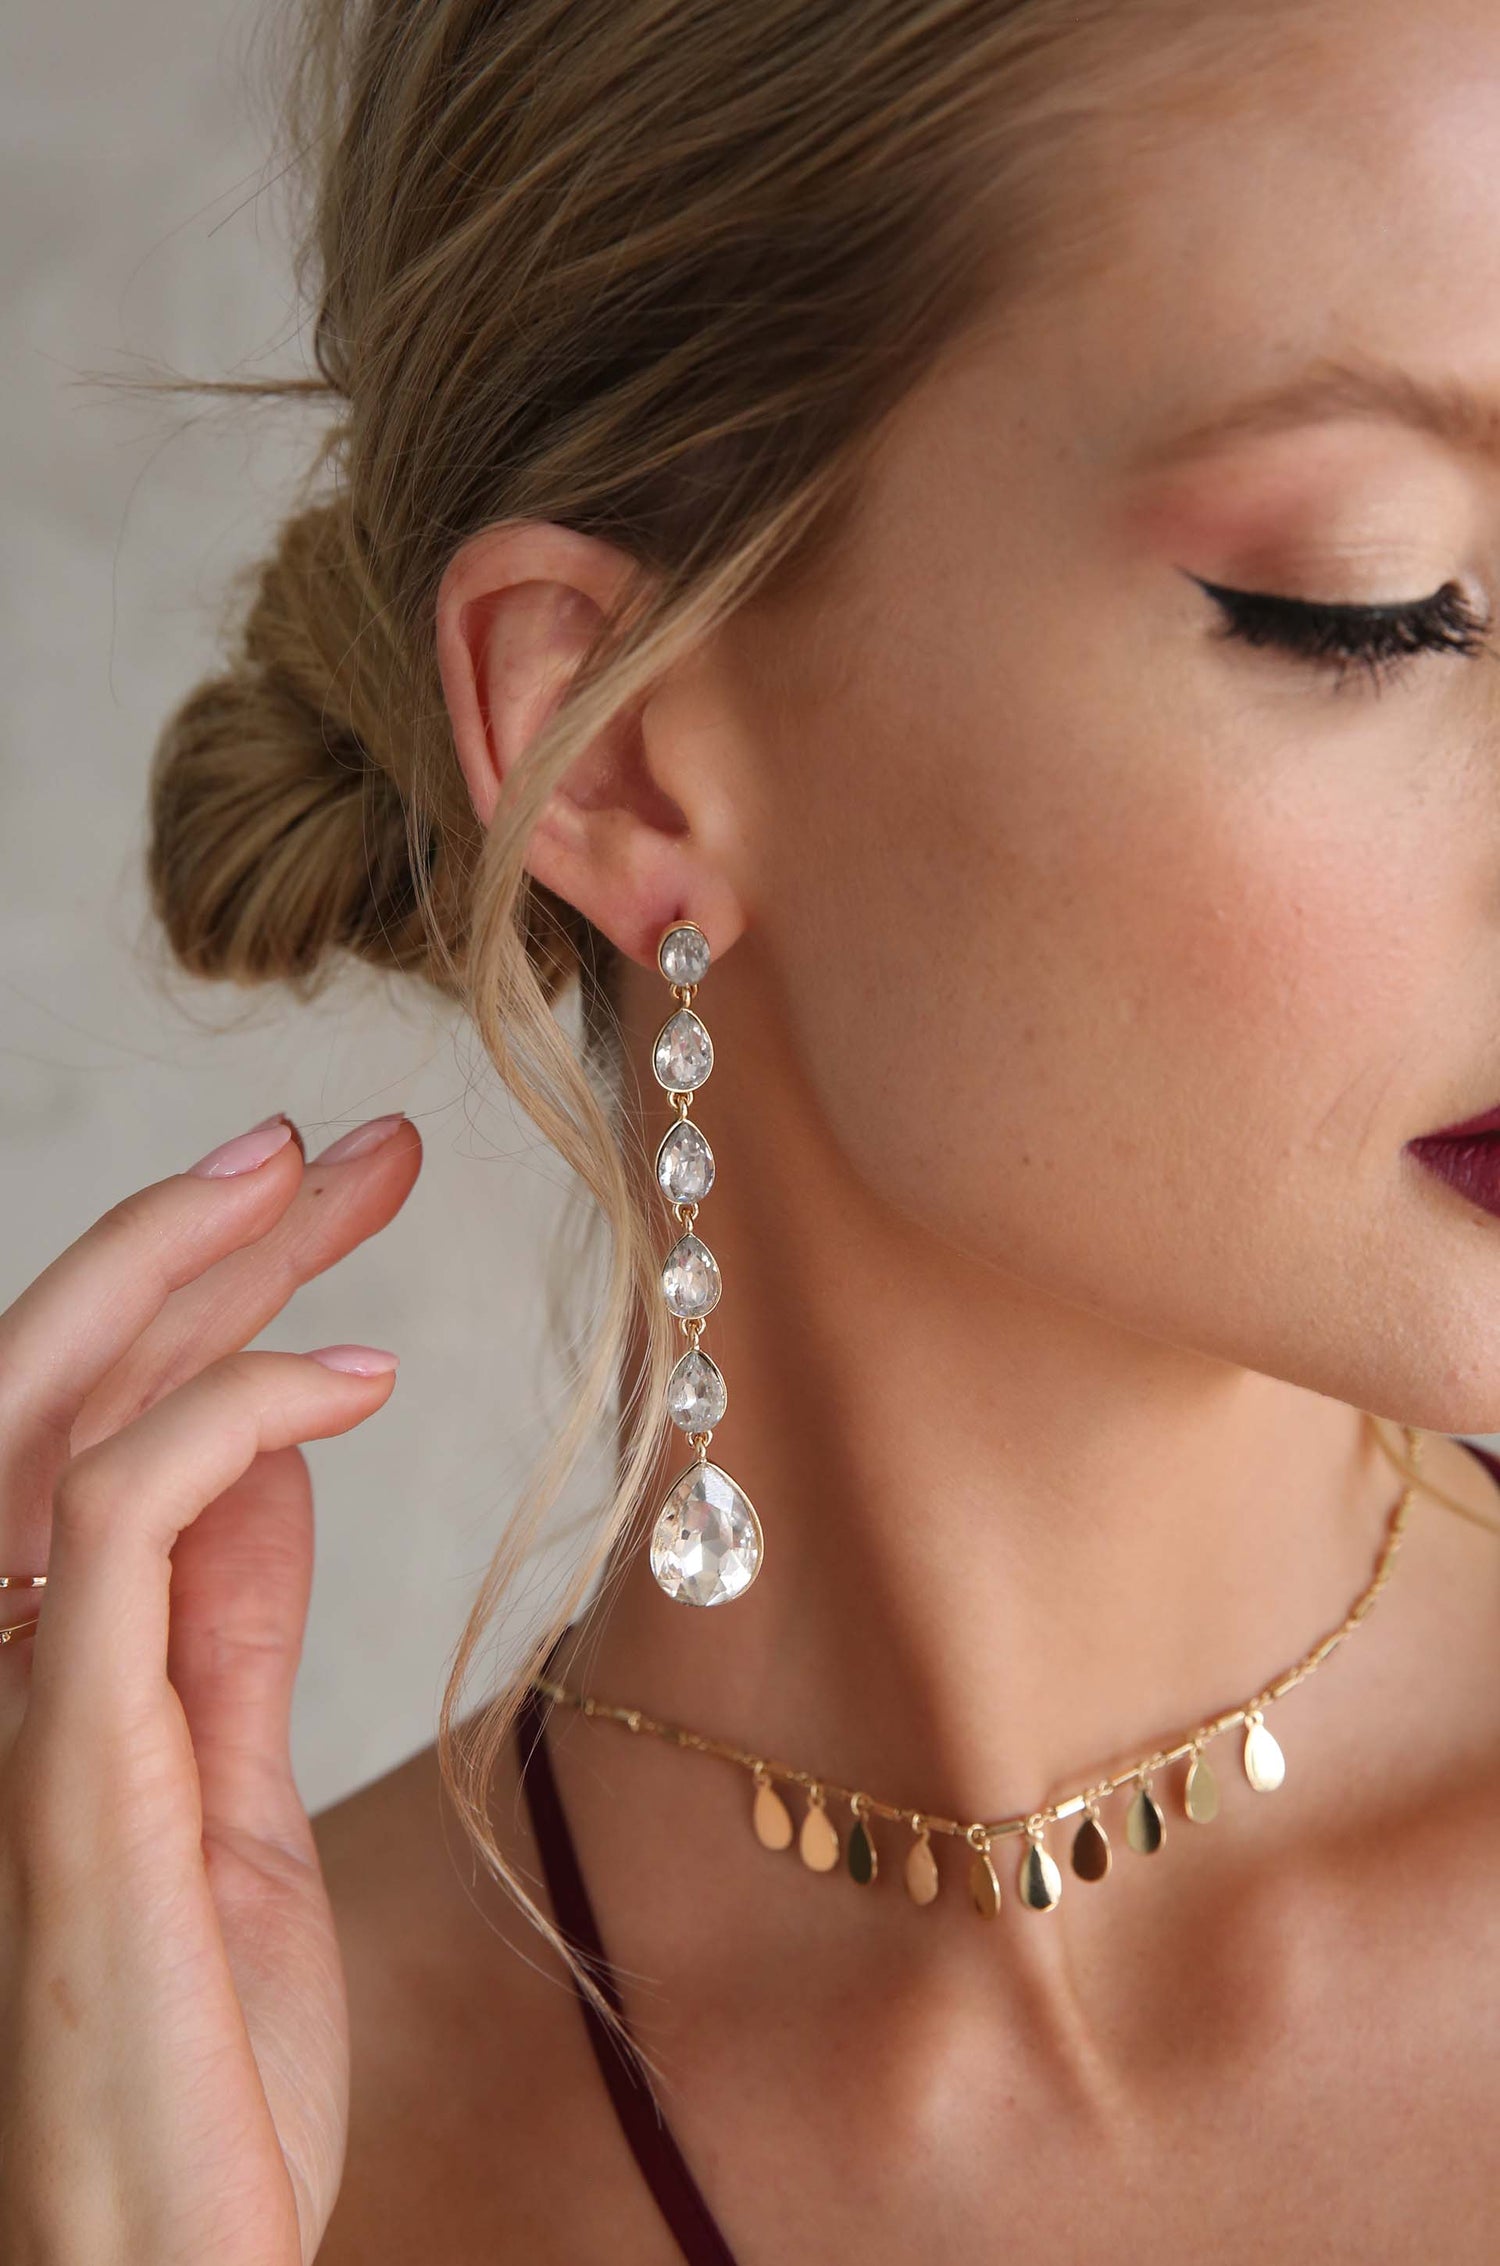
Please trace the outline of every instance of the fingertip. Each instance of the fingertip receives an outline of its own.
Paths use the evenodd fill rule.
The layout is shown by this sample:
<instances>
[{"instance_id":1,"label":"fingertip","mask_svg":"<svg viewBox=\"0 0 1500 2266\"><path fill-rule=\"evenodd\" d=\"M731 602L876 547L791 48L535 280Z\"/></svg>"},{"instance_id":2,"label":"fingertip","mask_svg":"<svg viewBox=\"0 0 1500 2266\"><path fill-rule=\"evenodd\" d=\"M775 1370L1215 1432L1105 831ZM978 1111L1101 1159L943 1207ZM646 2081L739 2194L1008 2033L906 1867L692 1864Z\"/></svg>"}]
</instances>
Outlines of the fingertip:
<instances>
[{"instance_id":1,"label":"fingertip","mask_svg":"<svg viewBox=\"0 0 1500 2266\"><path fill-rule=\"evenodd\" d=\"M386 1145L405 1127L416 1133L416 1128L404 1112L397 1111L364 1122L336 1139L318 1153L312 1161L318 1164L342 1164L364 1158Z\"/></svg>"},{"instance_id":2,"label":"fingertip","mask_svg":"<svg viewBox=\"0 0 1500 2266\"><path fill-rule=\"evenodd\" d=\"M392 1351L360 1344L341 1343L310 1350L308 1357L333 1370L359 1376L375 1376L395 1372L400 1356Z\"/></svg>"},{"instance_id":3,"label":"fingertip","mask_svg":"<svg viewBox=\"0 0 1500 2266\"><path fill-rule=\"evenodd\" d=\"M220 1144L187 1168L187 1176L212 1179L234 1178L257 1170L293 1141L305 1159L305 1150L299 1130L286 1113L276 1113L246 1131Z\"/></svg>"}]
</instances>

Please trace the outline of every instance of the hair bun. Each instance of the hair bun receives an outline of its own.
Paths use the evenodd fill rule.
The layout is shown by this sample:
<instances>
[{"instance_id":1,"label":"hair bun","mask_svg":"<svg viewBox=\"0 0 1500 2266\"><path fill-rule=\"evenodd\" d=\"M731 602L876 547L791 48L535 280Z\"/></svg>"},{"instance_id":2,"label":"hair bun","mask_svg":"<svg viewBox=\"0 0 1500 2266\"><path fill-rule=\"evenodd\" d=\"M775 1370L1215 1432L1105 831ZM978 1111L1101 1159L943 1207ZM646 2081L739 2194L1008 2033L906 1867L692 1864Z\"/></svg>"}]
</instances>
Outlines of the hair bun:
<instances>
[{"instance_id":1,"label":"hair bun","mask_svg":"<svg viewBox=\"0 0 1500 2266\"><path fill-rule=\"evenodd\" d=\"M406 806L381 751L381 719L393 709L395 652L384 632L384 612L345 505L335 499L307 507L284 524L275 553L257 572L253 599L229 667L191 693L161 731L151 770L147 870L153 905L178 961L193 974L248 983L284 979L306 993L340 947L384 968L420 968L430 956L412 872Z\"/></svg>"}]
</instances>

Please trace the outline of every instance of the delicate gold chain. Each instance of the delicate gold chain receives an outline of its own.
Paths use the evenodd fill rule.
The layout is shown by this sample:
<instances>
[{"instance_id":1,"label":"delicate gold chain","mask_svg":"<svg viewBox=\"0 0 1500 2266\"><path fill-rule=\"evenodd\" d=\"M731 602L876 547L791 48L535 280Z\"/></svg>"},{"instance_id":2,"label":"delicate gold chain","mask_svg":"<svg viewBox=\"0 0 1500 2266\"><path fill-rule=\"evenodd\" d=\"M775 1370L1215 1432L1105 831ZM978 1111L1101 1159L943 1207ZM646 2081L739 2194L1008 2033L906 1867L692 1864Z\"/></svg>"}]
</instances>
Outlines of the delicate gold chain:
<instances>
[{"instance_id":1,"label":"delicate gold chain","mask_svg":"<svg viewBox=\"0 0 1500 2266\"><path fill-rule=\"evenodd\" d=\"M910 1825L916 1833L933 1832L960 1837L978 1851L1004 1836L1025 1833L1035 1837L1047 1824L1095 1807L1125 1784L1138 1780L1143 1787L1155 1772L1188 1755L1196 1757L1204 1745L1236 1724L1258 1725L1266 1707L1307 1678L1364 1619L1389 1577L1417 1485L1451 1503L1426 1481L1408 1479L1389 1516L1372 1573L1341 1622L1286 1671L1239 1706L1204 1720L1169 1746L1153 1749L1120 1771L1040 1808L992 1820L962 1821L880 1800L861 1789L840 1785L808 1771L674 1723L657 1720L638 1708L613 1703L540 1675L532 1679L534 1688L555 1703L572 1707L589 1718L612 1721L686 1749L733 1762L752 1772L758 1786L775 1779L801 1787L818 1806L831 1795L847 1802L856 1816L872 1815ZM1423 1440L1414 1426L1403 1427L1411 1468L1420 1467Z\"/></svg>"}]
</instances>

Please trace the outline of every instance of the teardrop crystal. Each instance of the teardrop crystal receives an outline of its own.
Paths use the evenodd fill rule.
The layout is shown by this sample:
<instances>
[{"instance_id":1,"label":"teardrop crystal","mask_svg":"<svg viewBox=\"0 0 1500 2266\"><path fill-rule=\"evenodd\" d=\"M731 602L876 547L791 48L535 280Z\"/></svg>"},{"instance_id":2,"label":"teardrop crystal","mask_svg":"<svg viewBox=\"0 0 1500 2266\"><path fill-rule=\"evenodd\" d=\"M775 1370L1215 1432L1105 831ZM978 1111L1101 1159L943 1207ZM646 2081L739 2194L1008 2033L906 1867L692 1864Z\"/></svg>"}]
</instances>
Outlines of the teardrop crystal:
<instances>
[{"instance_id":1,"label":"teardrop crystal","mask_svg":"<svg viewBox=\"0 0 1500 2266\"><path fill-rule=\"evenodd\" d=\"M857 1818L851 1831L846 1854L848 1870L853 1879L862 1885L869 1885L876 1880L879 1859L873 1841L862 1816Z\"/></svg>"},{"instance_id":2,"label":"teardrop crystal","mask_svg":"<svg viewBox=\"0 0 1500 2266\"><path fill-rule=\"evenodd\" d=\"M715 1164L711 1147L701 1129L689 1118L679 1118L663 1137L656 1152L655 1166L658 1182L664 1194L673 1202L695 1203L708 1194L714 1182Z\"/></svg>"},{"instance_id":3,"label":"teardrop crystal","mask_svg":"<svg viewBox=\"0 0 1500 2266\"><path fill-rule=\"evenodd\" d=\"M680 1319L706 1316L718 1304L723 1285L717 1262L705 1243L691 1231L679 1238L664 1260L661 1277L663 1290L669 1310Z\"/></svg>"},{"instance_id":4,"label":"teardrop crystal","mask_svg":"<svg viewBox=\"0 0 1500 2266\"><path fill-rule=\"evenodd\" d=\"M700 982L710 963L710 950L707 938L695 923L680 923L665 931L658 948L658 967L668 982L678 985L695 985Z\"/></svg>"},{"instance_id":5,"label":"teardrop crystal","mask_svg":"<svg viewBox=\"0 0 1500 2266\"><path fill-rule=\"evenodd\" d=\"M658 1083L670 1091L694 1091L706 1081L713 1067L713 1050L711 1038L700 1017L691 1008L679 1008L661 1027L654 1044L653 1067Z\"/></svg>"},{"instance_id":6,"label":"teardrop crystal","mask_svg":"<svg viewBox=\"0 0 1500 2266\"><path fill-rule=\"evenodd\" d=\"M805 1865L818 1873L831 1872L839 1863L840 1847L837 1829L821 1804L810 1804L804 1816L799 1837L799 1852Z\"/></svg>"},{"instance_id":7,"label":"teardrop crystal","mask_svg":"<svg viewBox=\"0 0 1500 2266\"><path fill-rule=\"evenodd\" d=\"M1195 1822L1209 1822L1216 1816L1219 1805L1219 1791L1217 1779L1206 1757L1200 1753L1195 1756L1187 1775L1183 1791L1183 1802L1186 1815Z\"/></svg>"},{"instance_id":8,"label":"teardrop crystal","mask_svg":"<svg viewBox=\"0 0 1500 2266\"><path fill-rule=\"evenodd\" d=\"M1126 1836L1131 1847L1142 1853L1153 1853L1161 1847L1164 1836L1164 1813L1145 1786L1140 1786L1129 1807L1126 1820Z\"/></svg>"},{"instance_id":9,"label":"teardrop crystal","mask_svg":"<svg viewBox=\"0 0 1500 2266\"><path fill-rule=\"evenodd\" d=\"M1247 1728L1243 1758L1245 1773L1250 1785L1257 1791L1274 1791L1283 1783L1285 1772L1285 1758L1278 1742L1262 1720L1256 1719Z\"/></svg>"},{"instance_id":10,"label":"teardrop crystal","mask_svg":"<svg viewBox=\"0 0 1500 2266\"><path fill-rule=\"evenodd\" d=\"M931 1903L939 1893L940 1881L936 1860L927 1834L923 1833L915 1840L906 1860L905 1877L907 1892L913 1902L924 1906Z\"/></svg>"},{"instance_id":11,"label":"teardrop crystal","mask_svg":"<svg viewBox=\"0 0 1500 2266\"><path fill-rule=\"evenodd\" d=\"M727 1390L722 1373L711 1358L696 1347L686 1352L675 1365L669 1377L666 1392L666 1407L672 1421L686 1432L711 1431L723 1417L727 1404Z\"/></svg>"},{"instance_id":12,"label":"teardrop crystal","mask_svg":"<svg viewBox=\"0 0 1500 2266\"><path fill-rule=\"evenodd\" d=\"M1018 1880L1019 1894L1024 1905L1033 1910L1051 1910L1059 1902L1062 1884L1061 1873L1054 1859L1039 1841L1030 1841L1020 1861Z\"/></svg>"},{"instance_id":13,"label":"teardrop crystal","mask_svg":"<svg viewBox=\"0 0 1500 2266\"><path fill-rule=\"evenodd\" d=\"M1000 1885L988 1854L982 1850L974 1852L969 1869L969 1888L972 1901L982 1917L994 1919L1000 1907L1001 1897Z\"/></svg>"},{"instance_id":14,"label":"teardrop crystal","mask_svg":"<svg viewBox=\"0 0 1500 2266\"><path fill-rule=\"evenodd\" d=\"M792 1818L786 1804L773 1784L767 1780L757 1785L753 1807L753 1824L758 1840L766 1849L783 1850L790 1846L794 1836Z\"/></svg>"},{"instance_id":15,"label":"teardrop crystal","mask_svg":"<svg viewBox=\"0 0 1500 2266\"><path fill-rule=\"evenodd\" d=\"M698 1203L714 1184L714 1156L704 1131L689 1117L677 1117L677 1122L668 1128L657 1144L657 1186L674 1203Z\"/></svg>"},{"instance_id":16,"label":"teardrop crystal","mask_svg":"<svg viewBox=\"0 0 1500 2266\"><path fill-rule=\"evenodd\" d=\"M658 1516L649 1549L652 1574L669 1597L700 1606L714 1606L742 1594L756 1577L763 1553L762 1529L752 1504L736 1481L713 1461L690 1464L673 1485Z\"/></svg>"},{"instance_id":17,"label":"teardrop crystal","mask_svg":"<svg viewBox=\"0 0 1500 2266\"><path fill-rule=\"evenodd\" d=\"M1076 1876L1087 1881L1102 1880L1108 1872L1112 1859L1112 1848L1102 1822L1091 1815L1085 1815L1074 1836L1071 1848L1071 1864Z\"/></svg>"}]
</instances>

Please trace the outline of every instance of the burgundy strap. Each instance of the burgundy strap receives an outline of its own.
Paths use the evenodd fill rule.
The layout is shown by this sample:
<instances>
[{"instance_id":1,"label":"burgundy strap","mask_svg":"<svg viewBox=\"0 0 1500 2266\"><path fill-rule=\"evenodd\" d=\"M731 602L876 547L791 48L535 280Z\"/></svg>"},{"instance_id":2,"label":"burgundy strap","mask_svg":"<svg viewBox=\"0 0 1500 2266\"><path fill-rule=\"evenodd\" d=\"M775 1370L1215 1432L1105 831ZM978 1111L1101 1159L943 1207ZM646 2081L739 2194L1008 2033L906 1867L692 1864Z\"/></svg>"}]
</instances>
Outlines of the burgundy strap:
<instances>
[{"instance_id":1,"label":"burgundy strap","mask_svg":"<svg viewBox=\"0 0 1500 2266\"><path fill-rule=\"evenodd\" d=\"M735 2266L735 2261L675 2141L632 2042L627 2049L611 2031L573 1977L574 1986L596 2058L620 2126L663 2217L689 2266ZM516 1726L520 1771L545 1880L557 1924L577 1950L612 2010L624 2021L619 1990L598 1929L546 1745L542 1701L529 1685Z\"/></svg>"}]
</instances>

